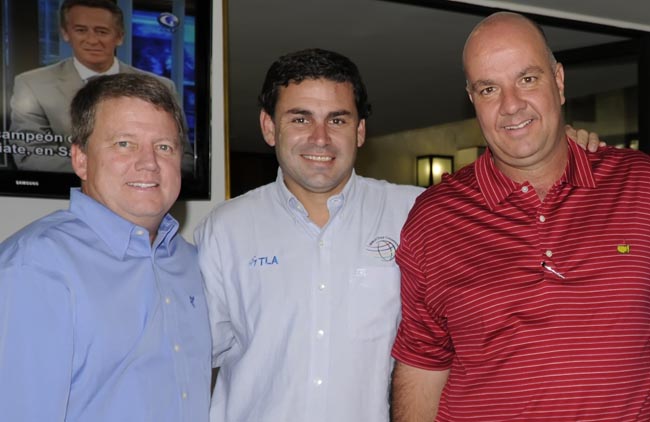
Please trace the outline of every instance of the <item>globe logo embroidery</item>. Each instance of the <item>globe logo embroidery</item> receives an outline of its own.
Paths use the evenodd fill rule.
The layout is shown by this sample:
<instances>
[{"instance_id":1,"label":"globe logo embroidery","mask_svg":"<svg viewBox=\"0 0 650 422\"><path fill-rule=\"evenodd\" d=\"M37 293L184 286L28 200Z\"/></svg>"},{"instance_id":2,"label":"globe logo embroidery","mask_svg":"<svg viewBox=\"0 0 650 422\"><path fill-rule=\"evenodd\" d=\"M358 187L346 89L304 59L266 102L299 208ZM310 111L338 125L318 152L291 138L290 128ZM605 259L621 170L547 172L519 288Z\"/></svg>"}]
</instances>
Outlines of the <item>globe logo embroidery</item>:
<instances>
[{"instance_id":1,"label":"globe logo embroidery","mask_svg":"<svg viewBox=\"0 0 650 422\"><path fill-rule=\"evenodd\" d=\"M380 236L375 238L367 245L366 250L376 257L382 260L387 262L395 260L395 254L398 246L398 242L389 237L384 236Z\"/></svg>"}]
</instances>

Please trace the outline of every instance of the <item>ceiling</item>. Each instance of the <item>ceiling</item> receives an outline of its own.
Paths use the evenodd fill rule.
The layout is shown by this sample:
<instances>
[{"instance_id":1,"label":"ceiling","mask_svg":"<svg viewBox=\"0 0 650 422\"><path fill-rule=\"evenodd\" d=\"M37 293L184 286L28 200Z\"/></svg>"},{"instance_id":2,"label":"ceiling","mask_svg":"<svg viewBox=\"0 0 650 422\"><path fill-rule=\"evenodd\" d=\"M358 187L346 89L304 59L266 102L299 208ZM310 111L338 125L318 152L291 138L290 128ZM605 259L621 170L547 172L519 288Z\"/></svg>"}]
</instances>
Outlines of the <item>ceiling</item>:
<instances>
[{"instance_id":1,"label":"ceiling","mask_svg":"<svg viewBox=\"0 0 650 422\"><path fill-rule=\"evenodd\" d=\"M461 2L433 0L398 2L383 0L229 0L227 22L228 30L229 118L230 150L250 152L273 152L260 137L256 99L268 67L279 55L305 48L316 47L334 50L348 56L358 65L367 86L374 113L368 121L369 137L405 130L429 126L471 117L473 112L464 92L464 81L460 59L465 37L482 16L463 12L468 3L523 12L650 32L650 9L645 0L625 0L625 8L610 0L568 1L564 0L474 1ZM614 35L581 30L572 30L544 25L552 50L559 51L624 40L622 33ZM428 7L428 5L449 6L453 10Z\"/></svg>"}]
</instances>

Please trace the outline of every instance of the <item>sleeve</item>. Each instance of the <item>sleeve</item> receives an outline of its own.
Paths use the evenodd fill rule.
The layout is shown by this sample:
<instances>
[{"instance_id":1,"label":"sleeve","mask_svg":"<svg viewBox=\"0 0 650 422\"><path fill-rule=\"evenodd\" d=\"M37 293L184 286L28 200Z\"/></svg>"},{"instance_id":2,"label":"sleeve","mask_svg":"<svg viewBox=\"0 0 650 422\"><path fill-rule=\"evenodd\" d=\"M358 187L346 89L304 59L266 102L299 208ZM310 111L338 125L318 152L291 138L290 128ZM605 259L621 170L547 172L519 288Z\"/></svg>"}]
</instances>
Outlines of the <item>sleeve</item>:
<instances>
[{"instance_id":1,"label":"sleeve","mask_svg":"<svg viewBox=\"0 0 650 422\"><path fill-rule=\"evenodd\" d=\"M403 239L397 251L397 262L400 268L401 278L401 288L402 316L393 348L392 355L395 359L408 365L429 370L442 370L450 368L454 353L451 337L447 329L446 319L439 310L441 306L430 306L425 295L426 278L424 273L421 269L422 256L414 253L408 240Z\"/></svg>"},{"instance_id":2,"label":"sleeve","mask_svg":"<svg viewBox=\"0 0 650 422\"><path fill-rule=\"evenodd\" d=\"M34 422L41 421L64 421L70 392L73 350L73 316L69 290L48 272L23 265L0 262L0 407L3 420Z\"/></svg>"},{"instance_id":3,"label":"sleeve","mask_svg":"<svg viewBox=\"0 0 650 422\"><path fill-rule=\"evenodd\" d=\"M212 339L212 364L213 368L220 367L237 345L233 324L231 319L225 283L226 279L222 263L219 242L219 237L216 233L215 225L212 219L208 218L195 230L194 237L198 250L199 264L204 282Z\"/></svg>"}]
</instances>

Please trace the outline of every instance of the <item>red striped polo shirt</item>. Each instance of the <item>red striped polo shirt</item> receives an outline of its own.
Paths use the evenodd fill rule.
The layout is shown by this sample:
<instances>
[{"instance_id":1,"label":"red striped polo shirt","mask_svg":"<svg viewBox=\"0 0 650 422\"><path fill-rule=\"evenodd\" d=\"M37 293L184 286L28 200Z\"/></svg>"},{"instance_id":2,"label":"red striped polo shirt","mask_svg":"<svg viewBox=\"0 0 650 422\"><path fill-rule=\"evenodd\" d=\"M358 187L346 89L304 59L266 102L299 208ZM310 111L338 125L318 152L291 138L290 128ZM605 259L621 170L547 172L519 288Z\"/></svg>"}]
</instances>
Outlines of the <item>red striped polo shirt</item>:
<instances>
[{"instance_id":1,"label":"red striped polo shirt","mask_svg":"<svg viewBox=\"0 0 650 422\"><path fill-rule=\"evenodd\" d=\"M541 202L530 183L514 183L494 166L489 150L475 162L419 196L404 227L397 257L402 275L402 318L392 356L408 365L431 370L451 369L441 400L438 421L650 421L650 157L640 152L607 147L589 154L569 140L569 161L564 174Z\"/></svg>"}]
</instances>

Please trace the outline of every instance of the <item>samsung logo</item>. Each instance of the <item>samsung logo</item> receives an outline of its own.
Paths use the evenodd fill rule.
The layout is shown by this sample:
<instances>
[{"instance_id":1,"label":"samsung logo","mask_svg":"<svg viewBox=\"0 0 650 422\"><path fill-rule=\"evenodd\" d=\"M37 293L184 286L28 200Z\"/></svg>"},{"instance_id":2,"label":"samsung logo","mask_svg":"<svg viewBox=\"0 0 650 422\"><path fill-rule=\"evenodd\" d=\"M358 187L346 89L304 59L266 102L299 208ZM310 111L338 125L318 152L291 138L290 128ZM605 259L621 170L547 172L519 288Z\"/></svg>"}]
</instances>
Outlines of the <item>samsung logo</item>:
<instances>
[{"instance_id":1,"label":"samsung logo","mask_svg":"<svg viewBox=\"0 0 650 422\"><path fill-rule=\"evenodd\" d=\"M33 186L37 187L41 184L37 181L23 180L16 180L15 183L16 185L21 186Z\"/></svg>"}]
</instances>

